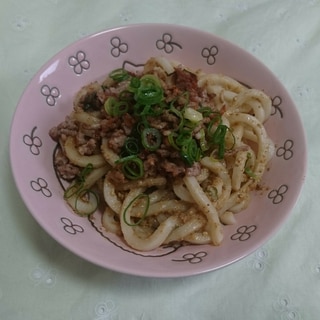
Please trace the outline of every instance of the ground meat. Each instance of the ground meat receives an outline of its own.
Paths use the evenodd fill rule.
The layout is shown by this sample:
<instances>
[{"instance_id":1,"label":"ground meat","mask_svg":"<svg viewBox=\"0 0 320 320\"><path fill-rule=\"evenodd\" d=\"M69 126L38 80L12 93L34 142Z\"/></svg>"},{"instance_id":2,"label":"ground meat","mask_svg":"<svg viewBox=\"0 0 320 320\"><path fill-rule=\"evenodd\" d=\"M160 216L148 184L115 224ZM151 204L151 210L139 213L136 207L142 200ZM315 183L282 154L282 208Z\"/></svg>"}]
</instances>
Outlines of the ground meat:
<instances>
[{"instance_id":1,"label":"ground meat","mask_svg":"<svg viewBox=\"0 0 320 320\"><path fill-rule=\"evenodd\" d=\"M122 117L122 121L121 126L125 133L128 135L131 133L132 129L135 124L136 121L133 116L128 113L125 113Z\"/></svg>"},{"instance_id":2,"label":"ground meat","mask_svg":"<svg viewBox=\"0 0 320 320\"><path fill-rule=\"evenodd\" d=\"M100 124L101 126L100 133L101 137L106 137L111 135L109 134L113 132L113 131L121 126L121 118L119 117L115 117L107 116L106 118L101 120Z\"/></svg>"},{"instance_id":3,"label":"ground meat","mask_svg":"<svg viewBox=\"0 0 320 320\"><path fill-rule=\"evenodd\" d=\"M73 119L69 116L67 116L64 121L57 126L50 129L49 134L52 139L57 142L61 139L64 141L65 140L67 136L76 136L78 132L78 126Z\"/></svg>"},{"instance_id":4,"label":"ground meat","mask_svg":"<svg viewBox=\"0 0 320 320\"><path fill-rule=\"evenodd\" d=\"M114 170L110 170L107 174L107 179L111 182L116 185L121 184L127 183L128 181L125 177L120 168L118 168Z\"/></svg>"},{"instance_id":5,"label":"ground meat","mask_svg":"<svg viewBox=\"0 0 320 320\"><path fill-rule=\"evenodd\" d=\"M97 141L95 139L91 138L88 140L83 144L78 147L78 152L82 155L93 155L95 152L97 148Z\"/></svg>"},{"instance_id":6,"label":"ground meat","mask_svg":"<svg viewBox=\"0 0 320 320\"><path fill-rule=\"evenodd\" d=\"M198 80L196 75L184 69L179 68L175 68L175 84L177 88L181 90L181 92L185 92L188 91L192 100L196 97L202 96L201 95L201 89L198 87L197 82Z\"/></svg>"},{"instance_id":7,"label":"ground meat","mask_svg":"<svg viewBox=\"0 0 320 320\"><path fill-rule=\"evenodd\" d=\"M122 148L127 137L123 129L117 129L119 130L115 130L111 135L108 140L108 147L117 153L117 154L120 153L121 149Z\"/></svg>"},{"instance_id":8,"label":"ground meat","mask_svg":"<svg viewBox=\"0 0 320 320\"><path fill-rule=\"evenodd\" d=\"M170 112L167 110L165 110L163 114L162 113L160 120L168 124L166 125L169 127L176 128L179 124L181 120L176 115L171 112Z\"/></svg>"},{"instance_id":9,"label":"ground meat","mask_svg":"<svg viewBox=\"0 0 320 320\"><path fill-rule=\"evenodd\" d=\"M147 177L154 176L156 176L158 169L159 158L156 154L152 153L147 156L144 162L144 166L145 174Z\"/></svg>"},{"instance_id":10,"label":"ground meat","mask_svg":"<svg viewBox=\"0 0 320 320\"><path fill-rule=\"evenodd\" d=\"M201 172L201 166L199 162L195 162L191 167L187 167L186 170L186 176L198 176Z\"/></svg>"},{"instance_id":11,"label":"ground meat","mask_svg":"<svg viewBox=\"0 0 320 320\"><path fill-rule=\"evenodd\" d=\"M166 173L171 175L173 177L183 176L185 173L185 167L182 165L177 164L173 162L171 162L166 159L164 159L164 160L160 162L160 166Z\"/></svg>"},{"instance_id":12,"label":"ground meat","mask_svg":"<svg viewBox=\"0 0 320 320\"><path fill-rule=\"evenodd\" d=\"M68 159L64 154L61 149L58 149L55 155L54 162L56 169L61 177L66 180L73 180L80 172L80 168L70 163Z\"/></svg>"},{"instance_id":13,"label":"ground meat","mask_svg":"<svg viewBox=\"0 0 320 320\"><path fill-rule=\"evenodd\" d=\"M56 127L52 128L49 133L52 139L57 142L64 142L67 136L73 136L78 150L81 155L93 155L100 149L102 138L106 138L109 148L117 154L121 154L126 138L131 137L137 139L140 149L137 155L143 162L145 177L153 177L157 175L164 175L168 178L183 177L184 175L197 176L200 172L200 163L195 163L189 168L182 159L180 151L174 148L169 141L169 135L180 130L182 119L182 112L186 105L196 108L205 101L200 100L206 95L197 84L197 75L178 66L169 77L169 81L164 82L164 101L166 106L161 114L156 116L148 115L141 121L141 117L136 114L133 106L135 103L133 94L126 89L130 80L116 83L105 82L101 84L94 82L82 88L78 93L74 101L75 112L84 111L98 119L94 124L78 123L70 117ZM140 123L144 126L158 129L163 137L160 147L154 151L147 150L142 146L139 128ZM104 108L105 101L110 97L118 98L125 89L126 99L132 108L127 113L117 116L110 116ZM56 160L56 167L63 178L70 179L78 174L80 169L70 164L66 158ZM125 183L127 180L121 170L121 164L112 169L108 174L109 180L117 184ZM202 124L212 120L207 116L198 127L193 129L194 138L199 139L197 132L202 128Z\"/></svg>"}]
</instances>

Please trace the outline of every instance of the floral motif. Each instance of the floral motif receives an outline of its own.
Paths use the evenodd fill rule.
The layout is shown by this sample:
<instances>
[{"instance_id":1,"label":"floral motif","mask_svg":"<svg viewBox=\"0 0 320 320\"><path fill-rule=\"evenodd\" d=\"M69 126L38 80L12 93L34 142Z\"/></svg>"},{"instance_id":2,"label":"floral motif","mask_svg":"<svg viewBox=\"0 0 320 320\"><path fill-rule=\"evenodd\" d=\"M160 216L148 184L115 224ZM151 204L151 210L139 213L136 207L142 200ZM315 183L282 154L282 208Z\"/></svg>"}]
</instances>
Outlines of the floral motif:
<instances>
[{"instance_id":1,"label":"floral motif","mask_svg":"<svg viewBox=\"0 0 320 320\"><path fill-rule=\"evenodd\" d=\"M317 264L312 266L312 272L317 275L320 276L320 263Z\"/></svg>"},{"instance_id":2,"label":"floral motif","mask_svg":"<svg viewBox=\"0 0 320 320\"><path fill-rule=\"evenodd\" d=\"M277 189L275 189L269 192L268 197L270 199L272 199L272 203L274 204L278 204L282 202L284 198L284 194L288 191L288 186L283 184Z\"/></svg>"},{"instance_id":3,"label":"floral motif","mask_svg":"<svg viewBox=\"0 0 320 320\"><path fill-rule=\"evenodd\" d=\"M112 44L111 55L114 57L119 57L122 53L126 53L128 50L128 44L120 41L122 40L118 37L114 37L110 40L111 46Z\"/></svg>"},{"instance_id":4,"label":"floral motif","mask_svg":"<svg viewBox=\"0 0 320 320\"><path fill-rule=\"evenodd\" d=\"M28 18L20 15L17 15L11 23L13 28L18 31L23 31L31 24Z\"/></svg>"},{"instance_id":5,"label":"floral motif","mask_svg":"<svg viewBox=\"0 0 320 320\"><path fill-rule=\"evenodd\" d=\"M74 235L78 233L83 233L84 231L83 227L79 226L81 225L73 224L72 222L69 218L63 217L60 219L64 226L63 227L64 230L68 233Z\"/></svg>"},{"instance_id":6,"label":"floral motif","mask_svg":"<svg viewBox=\"0 0 320 320\"><path fill-rule=\"evenodd\" d=\"M168 54L172 53L174 50L174 46L178 47L178 48L182 49L182 46L179 44L173 41L172 42L173 38L172 35L168 33L164 33L162 36L162 38L157 40L156 43L156 45L157 49L162 50L163 50Z\"/></svg>"},{"instance_id":7,"label":"floral motif","mask_svg":"<svg viewBox=\"0 0 320 320\"><path fill-rule=\"evenodd\" d=\"M78 51L75 56L70 56L68 60L69 65L72 67L73 67L74 72L78 75L83 74L81 73L85 70L88 70L90 67L90 63L86 58L86 54L82 51Z\"/></svg>"},{"instance_id":8,"label":"floral motif","mask_svg":"<svg viewBox=\"0 0 320 320\"><path fill-rule=\"evenodd\" d=\"M282 101L281 97L277 96L275 96L272 100L272 106L274 109L272 113L270 114L273 115L274 115L279 112L281 118L283 118L283 113L280 107L281 103L282 105Z\"/></svg>"},{"instance_id":9,"label":"floral motif","mask_svg":"<svg viewBox=\"0 0 320 320\"><path fill-rule=\"evenodd\" d=\"M281 318L279 319L284 320L300 320L301 316L298 310L291 304L290 299L287 295L281 295L273 305L273 309L279 314Z\"/></svg>"},{"instance_id":10,"label":"floral motif","mask_svg":"<svg viewBox=\"0 0 320 320\"><path fill-rule=\"evenodd\" d=\"M60 92L58 88L57 87L53 87L51 88L47 85L43 85L41 88L41 94L46 97L46 103L50 106L54 106L56 103L56 99L59 98L60 94Z\"/></svg>"},{"instance_id":11,"label":"floral motif","mask_svg":"<svg viewBox=\"0 0 320 320\"><path fill-rule=\"evenodd\" d=\"M42 285L49 288L53 287L56 283L56 271L52 269L42 266L37 266L31 271L30 276L31 280L33 281L36 286L41 285Z\"/></svg>"},{"instance_id":12,"label":"floral motif","mask_svg":"<svg viewBox=\"0 0 320 320\"><path fill-rule=\"evenodd\" d=\"M231 236L231 239L234 240L245 241L251 238L252 234L257 228L257 226L253 225L249 226L241 226L238 228L236 233Z\"/></svg>"},{"instance_id":13,"label":"floral motif","mask_svg":"<svg viewBox=\"0 0 320 320\"><path fill-rule=\"evenodd\" d=\"M40 147L42 146L42 142L40 138L39 137L34 135L35 131L37 128L38 127L34 127L31 132L30 135L26 134L23 137L23 143L30 147L30 152L34 155L39 155L40 153Z\"/></svg>"},{"instance_id":14,"label":"floral motif","mask_svg":"<svg viewBox=\"0 0 320 320\"><path fill-rule=\"evenodd\" d=\"M114 302L111 300L105 300L107 301L100 302L96 305L94 310L96 318L95 316L94 320L109 320L113 319L113 316L117 314L117 309Z\"/></svg>"},{"instance_id":15,"label":"floral motif","mask_svg":"<svg viewBox=\"0 0 320 320\"><path fill-rule=\"evenodd\" d=\"M212 65L216 62L216 55L217 55L219 51L217 46L214 45L209 48L203 48L201 53L202 57L206 59L207 60L207 64Z\"/></svg>"},{"instance_id":16,"label":"floral motif","mask_svg":"<svg viewBox=\"0 0 320 320\"><path fill-rule=\"evenodd\" d=\"M256 271L260 272L264 270L267 264L268 251L266 249L262 248L255 252L255 253L252 259L248 261L248 265L255 271Z\"/></svg>"},{"instance_id":17,"label":"floral motif","mask_svg":"<svg viewBox=\"0 0 320 320\"><path fill-rule=\"evenodd\" d=\"M47 181L42 178L37 178L37 180L32 180L30 183L32 189L37 192L41 192L45 197L51 197L52 195L51 191L48 189L48 185Z\"/></svg>"},{"instance_id":18,"label":"floral motif","mask_svg":"<svg viewBox=\"0 0 320 320\"><path fill-rule=\"evenodd\" d=\"M208 253L203 251L201 251L197 253L188 253L183 255L181 260L175 259L171 260L173 261L184 262L186 261L190 263L190 264L194 264L201 263L205 257L206 257Z\"/></svg>"},{"instance_id":19,"label":"floral motif","mask_svg":"<svg viewBox=\"0 0 320 320\"><path fill-rule=\"evenodd\" d=\"M293 151L292 149L294 145L294 141L290 139L287 139L282 147L279 147L276 152L276 154L278 157L282 157L286 160L288 160L292 158L293 156Z\"/></svg>"}]
</instances>

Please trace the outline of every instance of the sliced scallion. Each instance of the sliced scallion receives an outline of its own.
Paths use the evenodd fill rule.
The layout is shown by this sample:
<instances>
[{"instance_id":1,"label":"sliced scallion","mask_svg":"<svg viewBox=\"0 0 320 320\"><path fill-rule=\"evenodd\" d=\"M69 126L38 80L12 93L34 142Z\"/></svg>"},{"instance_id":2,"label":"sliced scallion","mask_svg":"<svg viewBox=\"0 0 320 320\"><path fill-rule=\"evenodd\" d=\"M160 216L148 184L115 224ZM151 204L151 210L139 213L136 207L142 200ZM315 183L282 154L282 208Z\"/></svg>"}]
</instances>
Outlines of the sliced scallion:
<instances>
[{"instance_id":1,"label":"sliced scallion","mask_svg":"<svg viewBox=\"0 0 320 320\"><path fill-rule=\"evenodd\" d=\"M123 213L123 218L125 223L129 226L136 226L140 224L146 217L149 209L150 203L150 198L148 194L142 193L141 193L132 200L131 201L125 209ZM137 200L142 199L140 198L145 198L146 200L146 202L143 213L138 221L134 223L131 223L127 218L127 213L130 208Z\"/></svg>"},{"instance_id":2,"label":"sliced scallion","mask_svg":"<svg viewBox=\"0 0 320 320\"><path fill-rule=\"evenodd\" d=\"M159 130L155 128L146 128L142 131L141 136L141 140L144 147L146 149L150 151L154 151L158 149L159 148L162 141L162 139L161 134Z\"/></svg>"},{"instance_id":3,"label":"sliced scallion","mask_svg":"<svg viewBox=\"0 0 320 320\"><path fill-rule=\"evenodd\" d=\"M121 82L128 79L130 76L127 70L126 70L122 68L118 68L118 69L113 70L109 75L110 78L116 82Z\"/></svg>"}]
</instances>

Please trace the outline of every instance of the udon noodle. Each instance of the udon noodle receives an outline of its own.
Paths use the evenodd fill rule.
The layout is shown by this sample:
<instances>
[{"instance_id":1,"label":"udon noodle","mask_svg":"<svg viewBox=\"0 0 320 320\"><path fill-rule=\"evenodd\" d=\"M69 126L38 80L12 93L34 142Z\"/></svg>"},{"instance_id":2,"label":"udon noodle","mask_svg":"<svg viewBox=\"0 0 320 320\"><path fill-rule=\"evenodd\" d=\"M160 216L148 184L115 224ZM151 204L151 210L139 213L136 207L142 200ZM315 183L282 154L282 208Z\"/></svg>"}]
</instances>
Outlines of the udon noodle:
<instances>
[{"instance_id":1,"label":"udon noodle","mask_svg":"<svg viewBox=\"0 0 320 320\"><path fill-rule=\"evenodd\" d=\"M54 165L60 177L68 182L64 195L67 203L79 215L87 216L100 209L102 224L107 231L123 237L127 244L137 250L148 251L173 242L220 245L223 239L223 226L236 223L236 214L249 206L251 192L257 188L273 154L274 146L266 131L264 124L271 114L271 100L263 91L250 88L225 75L204 73L200 70L192 70L178 62L168 60L162 57L151 58L146 62L142 71L134 72L120 68L112 71L103 82L93 82L82 88L75 97L73 110L65 120L50 130L50 135L58 144L58 150L55 154Z\"/></svg>"}]
</instances>

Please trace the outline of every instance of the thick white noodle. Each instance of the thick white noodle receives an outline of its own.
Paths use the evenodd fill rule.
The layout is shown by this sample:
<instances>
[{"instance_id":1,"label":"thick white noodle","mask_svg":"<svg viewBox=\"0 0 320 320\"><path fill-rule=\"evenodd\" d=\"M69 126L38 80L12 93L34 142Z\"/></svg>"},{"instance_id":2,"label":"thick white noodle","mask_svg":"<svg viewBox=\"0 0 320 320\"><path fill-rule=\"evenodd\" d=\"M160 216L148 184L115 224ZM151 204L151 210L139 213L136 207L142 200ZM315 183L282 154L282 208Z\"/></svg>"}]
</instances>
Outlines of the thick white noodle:
<instances>
[{"instance_id":1,"label":"thick white noodle","mask_svg":"<svg viewBox=\"0 0 320 320\"><path fill-rule=\"evenodd\" d=\"M232 193L228 199L223 203L222 207L221 207L217 209L220 216L224 214L224 212L228 210L234 212L235 214L238 210L232 211L231 208L237 208L237 204L238 205L241 203L244 209L246 203L247 205L250 197L249 191L250 193L251 189L250 187L253 183L253 180L249 180L237 191Z\"/></svg>"},{"instance_id":2,"label":"thick white noodle","mask_svg":"<svg viewBox=\"0 0 320 320\"><path fill-rule=\"evenodd\" d=\"M219 161L213 159L209 157L203 157L205 158L201 159L200 163L222 179L223 183L223 186L221 194L220 194L216 204L216 208L220 208L224 203L230 196L232 188L231 185L231 179L229 174L225 166Z\"/></svg>"},{"instance_id":3,"label":"thick white noodle","mask_svg":"<svg viewBox=\"0 0 320 320\"><path fill-rule=\"evenodd\" d=\"M241 123L252 128L258 140L256 162L254 167L253 172L257 180L260 180L265 170L268 161L270 156L269 153L269 148L270 140L267 135L266 131L262 123L256 118L254 116L242 113L229 114L228 118L231 124L237 123L237 124Z\"/></svg>"},{"instance_id":4,"label":"thick white noodle","mask_svg":"<svg viewBox=\"0 0 320 320\"><path fill-rule=\"evenodd\" d=\"M134 181L130 181L117 186L117 189L120 190L129 190L142 187L144 188L148 188L154 186L159 187L163 187L166 185L167 181L168 180L164 177L160 176L156 177L151 177L143 179L136 180Z\"/></svg>"},{"instance_id":5,"label":"thick white noodle","mask_svg":"<svg viewBox=\"0 0 320 320\"><path fill-rule=\"evenodd\" d=\"M236 220L234 216L233 212L229 211L225 211L220 217L221 222L226 225L231 225L236 223Z\"/></svg>"},{"instance_id":6,"label":"thick white noodle","mask_svg":"<svg viewBox=\"0 0 320 320\"><path fill-rule=\"evenodd\" d=\"M155 216L161 213L169 213L173 214L175 213L184 212L190 208L190 204L186 202L174 199L170 200L165 200L157 202L150 204L147 214L148 216L155 215ZM144 211L145 203L144 205L143 201L141 205L138 204L133 207L131 211L131 216L137 217L141 217Z\"/></svg>"},{"instance_id":7,"label":"thick white noodle","mask_svg":"<svg viewBox=\"0 0 320 320\"><path fill-rule=\"evenodd\" d=\"M119 236L121 236L122 232L121 233L120 222L115 221L115 216L118 215L107 206L104 211L102 217L102 224L106 231L110 232Z\"/></svg>"},{"instance_id":8,"label":"thick white noodle","mask_svg":"<svg viewBox=\"0 0 320 320\"><path fill-rule=\"evenodd\" d=\"M113 168L116 164L115 163L118 159L119 161L119 155L118 155L112 150L108 147L108 140L105 138L102 139L101 148L102 156L103 156L106 162L108 162Z\"/></svg>"},{"instance_id":9,"label":"thick white noodle","mask_svg":"<svg viewBox=\"0 0 320 320\"><path fill-rule=\"evenodd\" d=\"M122 203L118 198L117 194L116 193L115 187L113 183L109 181L108 177L106 176L104 180L103 189L104 198L107 204L112 210L118 214L120 214Z\"/></svg>"},{"instance_id":10,"label":"thick white noodle","mask_svg":"<svg viewBox=\"0 0 320 320\"><path fill-rule=\"evenodd\" d=\"M232 189L236 191L239 190L243 182L245 166L247 161L247 151L238 151L235 157L235 163L234 163L231 177L231 181Z\"/></svg>"},{"instance_id":11,"label":"thick white noodle","mask_svg":"<svg viewBox=\"0 0 320 320\"><path fill-rule=\"evenodd\" d=\"M271 109L272 105L271 99L265 94L261 91L256 89L247 89L237 95L234 105L229 109L233 112L244 112L249 113L253 111L253 113L258 120L263 123L268 119L271 113ZM246 109L247 106L250 109Z\"/></svg>"},{"instance_id":12,"label":"thick white noodle","mask_svg":"<svg viewBox=\"0 0 320 320\"><path fill-rule=\"evenodd\" d=\"M133 200L145 190L142 188L136 188L138 189L131 190L125 199L122 206L120 216L120 220L121 228L124 238L128 244L128 245L137 250L146 251L152 250L157 248L162 245L171 232L175 229L178 224L178 217L174 216L171 216L159 225L159 226L151 235L144 239L140 238L135 232L135 228L127 224L126 222L127 221L130 221L131 215L131 207L127 208ZM126 220L125 222L124 216L124 212L126 215Z\"/></svg>"},{"instance_id":13,"label":"thick white noodle","mask_svg":"<svg viewBox=\"0 0 320 320\"><path fill-rule=\"evenodd\" d=\"M200 245L204 244L208 244L212 243L209 233L205 231L206 232L195 232L185 237L185 240L192 244Z\"/></svg>"},{"instance_id":14,"label":"thick white noodle","mask_svg":"<svg viewBox=\"0 0 320 320\"><path fill-rule=\"evenodd\" d=\"M75 112L73 112L73 118L77 121L86 125L88 125L91 127L95 127L99 128L101 119L98 118L84 111L82 111L84 110L80 108Z\"/></svg>"},{"instance_id":15,"label":"thick white noodle","mask_svg":"<svg viewBox=\"0 0 320 320\"><path fill-rule=\"evenodd\" d=\"M206 221L197 217L195 217L185 223L181 226L178 227L174 230L172 232L166 240L165 243L169 243L175 241L181 241L193 233L203 228L206 223Z\"/></svg>"},{"instance_id":16,"label":"thick white noodle","mask_svg":"<svg viewBox=\"0 0 320 320\"><path fill-rule=\"evenodd\" d=\"M80 215L86 215L93 212L97 208L98 204L98 200L97 196L91 193L87 193L84 191L84 197L79 197L78 193L75 193L70 196L66 198L66 201L72 209ZM83 187L82 185L82 190L86 190L90 189L100 179L105 175L108 170L107 166L102 167L95 169L89 173L85 180ZM72 183L71 186L72 188Z\"/></svg>"},{"instance_id":17,"label":"thick white noodle","mask_svg":"<svg viewBox=\"0 0 320 320\"><path fill-rule=\"evenodd\" d=\"M173 185L173 189L176 196L180 199L186 202L188 202L193 203L194 201L189 191L183 183L183 181L178 182L180 183L174 183Z\"/></svg>"},{"instance_id":18,"label":"thick white noodle","mask_svg":"<svg viewBox=\"0 0 320 320\"><path fill-rule=\"evenodd\" d=\"M223 239L222 226L216 209L203 190L194 176L185 176L183 180L191 195L201 211L204 213L208 220L208 224L210 237L214 245L220 245Z\"/></svg>"},{"instance_id":19,"label":"thick white noodle","mask_svg":"<svg viewBox=\"0 0 320 320\"><path fill-rule=\"evenodd\" d=\"M217 93L217 90L226 90L231 91L236 93L240 93L242 91L247 89L247 88L234 79L225 75L219 74L209 74L201 73L198 77L198 86L202 88L204 88L203 87L207 89L209 93Z\"/></svg>"},{"instance_id":20,"label":"thick white noodle","mask_svg":"<svg viewBox=\"0 0 320 320\"><path fill-rule=\"evenodd\" d=\"M70 162L76 165L81 167L85 167L90 163L92 164L94 168L102 167L106 165L106 162L103 156L100 154L93 155L89 156L81 155L76 148L74 139L72 136L68 136L64 144L64 150L68 159L70 160Z\"/></svg>"}]
</instances>

